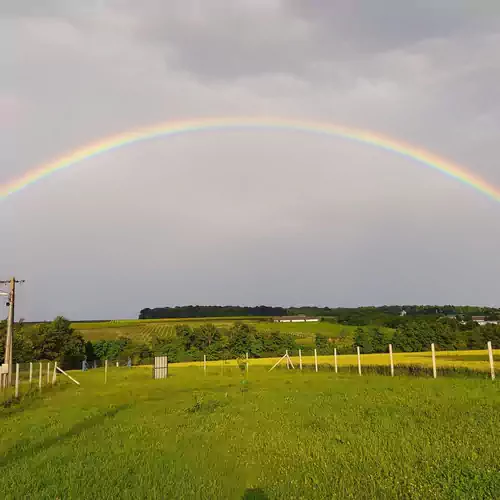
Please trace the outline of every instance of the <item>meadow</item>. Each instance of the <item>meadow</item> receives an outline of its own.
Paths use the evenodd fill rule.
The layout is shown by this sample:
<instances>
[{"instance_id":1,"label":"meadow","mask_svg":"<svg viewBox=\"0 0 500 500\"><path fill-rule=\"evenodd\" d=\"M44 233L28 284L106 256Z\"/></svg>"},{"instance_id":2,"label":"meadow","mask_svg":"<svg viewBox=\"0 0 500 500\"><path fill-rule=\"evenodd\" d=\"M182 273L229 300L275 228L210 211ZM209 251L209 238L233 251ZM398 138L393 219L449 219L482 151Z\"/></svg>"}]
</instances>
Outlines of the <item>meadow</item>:
<instances>
[{"instance_id":1,"label":"meadow","mask_svg":"<svg viewBox=\"0 0 500 500\"><path fill-rule=\"evenodd\" d=\"M110 367L106 386L102 369L71 373L82 383L79 387L59 376L59 385L25 397L20 403L0 409L0 488L4 498L79 499L114 498L367 498L500 498L500 394L497 383L482 377L428 377L365 375L361 377L343 369L337 374L323 366L317 374L311 368L311 359L307 357L307 369L300 371L280 368L268 373L270 360L250 360L248 378L235 362L209 362L205 376L201 364L173 364L167 380L152 380L150 367ZM374 366L377 355L366 355L363 360Z\"/></svg>"}]
</instances>

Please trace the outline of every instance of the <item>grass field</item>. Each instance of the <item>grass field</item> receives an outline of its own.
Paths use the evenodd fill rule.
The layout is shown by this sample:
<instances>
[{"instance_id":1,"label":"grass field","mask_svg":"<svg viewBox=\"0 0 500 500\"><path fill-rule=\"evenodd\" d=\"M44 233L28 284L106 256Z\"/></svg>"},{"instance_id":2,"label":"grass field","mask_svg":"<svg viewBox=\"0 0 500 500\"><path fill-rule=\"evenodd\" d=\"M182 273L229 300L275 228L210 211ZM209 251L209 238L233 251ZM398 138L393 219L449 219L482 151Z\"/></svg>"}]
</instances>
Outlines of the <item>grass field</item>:
<instances>
[{"instance_id":1,"label":"grass field","mask_svg":"<svg viewBox=\"0 0 500 500\"><path fill-rule=\"evenodd\" d=\"M118 320L98 322L77 322L72 324L72 327L83 335L86 340L96 341L97 340L113 340L121 336L126 336L136 340L143 340L149 338L151 334L156 333L157 334L172 331L176 324L187 324L194 328L203 323L212 323L219 327L229 327L236 321L244 321L247 323L257 324L265 320L265 318L255 317L232 317L230 318L195 318L177 319L145 320ZM266 322L265 324L272 326L272 324Z\"/></svg>"},{"instance_id":2,"label":"grass field","mask_svg":"<svg viewBox=\"0 0 500 500\"><path fill-rule=\"evenodd\" d=\"M239 368L226 362L223 376L217 364L209 366L207 377L200 366L171 365L169 380L151 380L151 367L111 368L104 386L102 369L74 373L82 385L78 387L62 381L62 386L0 411L0 489L3 498L72 499L120 498L235 498L369 498L500 498L500 392L497 384L485 378L452 378L360 376L323 370L319 372L279 369L269 373L261 360L252 360L247 384Z\"/></svg>"},{"instance_id":3,"label":"grass field","mask_svg":"<svg viewBox=\"0 0 500 500\"><path fill-rule=\"evenodd\" d=\"M122 336L143 340L148 338L154 333L164 333L172 330L178 324L187 324L194 327L202 323L212 323L219 327L231 327L235 321L241 321L252 324L259 330L278 330L282 332L292 333L300 337L312 339L313 334L319 333L334 337L342 335L351 335L357 327L334 324L326 322L310 323L268 323L267 318L253 317L233 317L231 318L197 318L154 320L127 320L96 322L87 322L73 323L72 327L82 333L86 340L112 340Z\"/></svg>"}]
</instances>

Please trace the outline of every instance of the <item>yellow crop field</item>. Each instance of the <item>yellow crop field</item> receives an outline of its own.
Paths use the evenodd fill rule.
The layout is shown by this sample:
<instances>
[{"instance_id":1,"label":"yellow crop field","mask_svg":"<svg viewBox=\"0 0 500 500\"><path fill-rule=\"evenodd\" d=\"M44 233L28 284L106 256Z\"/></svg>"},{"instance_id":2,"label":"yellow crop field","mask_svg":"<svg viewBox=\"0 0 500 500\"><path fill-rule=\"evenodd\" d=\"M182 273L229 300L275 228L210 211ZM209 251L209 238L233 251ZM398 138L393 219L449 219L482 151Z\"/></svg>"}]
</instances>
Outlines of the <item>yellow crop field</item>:
<instances>
[{"instance_id":1,"label":"yellow crop field","mask_svg":"<svg viewBox=\"0 0 500 500\"><path fill-rule=\"evenodd\" d=\"M437 368L463 368L477 371L486 372L490 370L488 354L487 350L475 350L473 351L446 351L436 352L436 362ZM432 361L431 352L406 353L394 353L393 357L395 366L411 366L432 368ZM367 366L389 366L389 354L361 354L361 364ZM357 354L337 355L338 367L357 366ZM249 366L272 366L279 358L258 358L249 360ZM237 360L207 361L207 367L237 366ZM318 356L318 365L334 365L334 355L324 356ZM314 356L302 356L303 367L314 367ZM202 361L175 363L176 367L202 366ZM500 370L500 350L494 350L494 358L498 360L498 365ZM291 355L292 362L298 367L299 361L298 355Z\"/></svg>"}]
</instances>

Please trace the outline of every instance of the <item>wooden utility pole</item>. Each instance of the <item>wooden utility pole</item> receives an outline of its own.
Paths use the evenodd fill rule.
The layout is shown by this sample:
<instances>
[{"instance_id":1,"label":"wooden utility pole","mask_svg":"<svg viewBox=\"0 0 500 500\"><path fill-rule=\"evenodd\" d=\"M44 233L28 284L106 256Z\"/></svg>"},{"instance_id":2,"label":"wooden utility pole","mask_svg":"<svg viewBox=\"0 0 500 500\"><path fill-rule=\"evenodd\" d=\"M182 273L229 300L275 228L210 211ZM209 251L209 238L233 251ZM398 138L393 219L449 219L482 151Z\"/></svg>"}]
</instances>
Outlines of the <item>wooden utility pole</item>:
<instances>
[{"instance_id":1,"label":"wooden utility pole","mask_svg":"<svg viewBox=\"0 0 500 500\"><path fill-rule=\"evenodd\" d=\"M8 306L9 308L7 324L7 331L5 347L5 357L4 362L7 368L7 372L4 376L3 387L9 387L12 383L13 359L12 347L13 343L13 335L15 315L15 303L16 283L21 283L25 280L16 280L14 277L9 280L0 281L0 284L10 284L10 289L8 293Z\"/></svg>"}]
</instances>

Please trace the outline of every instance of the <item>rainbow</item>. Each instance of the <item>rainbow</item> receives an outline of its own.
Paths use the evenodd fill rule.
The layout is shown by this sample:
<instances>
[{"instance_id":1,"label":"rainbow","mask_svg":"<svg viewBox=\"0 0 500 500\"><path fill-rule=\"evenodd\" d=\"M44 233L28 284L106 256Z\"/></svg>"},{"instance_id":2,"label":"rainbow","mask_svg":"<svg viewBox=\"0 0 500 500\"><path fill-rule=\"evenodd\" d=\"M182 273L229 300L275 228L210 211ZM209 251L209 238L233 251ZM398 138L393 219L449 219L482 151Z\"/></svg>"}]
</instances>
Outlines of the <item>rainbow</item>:
<instances>
[{"instance_id":1,"label":"rainbow","mask_svg":"<svg viewBox=\"0 0 500 500\"><path fill-rule=\"evenodd\" d=\"M374 132L327 123L268 117L237 117L205 118L169 122L118 134L84 146L48 163L43 164L29 171L20 177L0 185L0 199L3 199L48 176L86 160L121 147L152 139L193 132L244 129L273 129L311 133L341 138L376 147L402 156L434 169L475 189L496 201L500 201L500 189L464 168L425 150L410 145Z\"/></svg>"}]
</instances>

